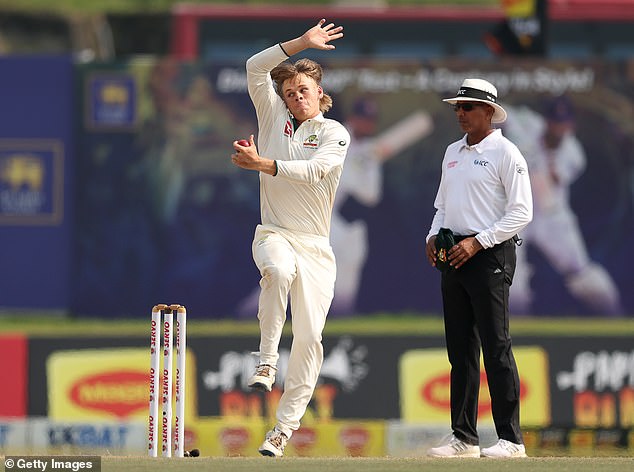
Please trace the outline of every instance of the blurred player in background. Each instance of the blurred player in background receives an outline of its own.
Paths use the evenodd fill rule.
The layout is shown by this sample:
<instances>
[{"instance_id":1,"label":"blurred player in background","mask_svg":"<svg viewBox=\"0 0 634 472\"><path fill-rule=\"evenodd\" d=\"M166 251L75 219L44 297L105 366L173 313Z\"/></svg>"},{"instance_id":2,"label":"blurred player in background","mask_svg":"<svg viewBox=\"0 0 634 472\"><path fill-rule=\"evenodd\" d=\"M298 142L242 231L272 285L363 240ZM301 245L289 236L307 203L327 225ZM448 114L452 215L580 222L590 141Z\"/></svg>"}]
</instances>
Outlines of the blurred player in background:
<instances>
[{"instance_id":1,"label":"blurred player in background","mask_svg":"<svg viewBox=\"0 0 634 472\"><path fill-rule=\"evenodd\" d=\"M257 225L252 247L254 260L261 274L258 316L260 323L260 341L259 364L247 384L252 388L270 392L275 381L279 352L279 344L285 322L289 296L291 304L293 340L282 394L277 409L277 424L267 434L258 452L267 456L282 456L288 440L297 429L313 394L323 361L322 333L333 297L336 274L335 257L329 242L332 209L350 139L349 132L338 122L322 115L331 108L332 100L321 87L322 67L315 62L304 58L292 63L285 60L306 49L332 50L336 47L329 42L343 37L343 28L322 20L299 37L273 46L251 57L246 64L249 95L255 107L258 123L258 150L251 135L249 146L242 146L235 140L232 162L239 167L260 172L261 224Z\"/></svg>"},{"instance_id":2,"label":"blurred player in background","mask_svg":"<svg viewBox=\"0 0 634 472\"><path fill-rule=\"evenodd\" d=\"M505 134L516 143L526 158L530 168L534 202L534 219L521 235L525 243L532 244L541 251L552 266L564 278L565 284L572 296L600 314L617 315L622 313L619 292L609 273L600 265L590 260L577 219L570 205L569 187L585 171L586 159L584 149L574 133L575 124L573 104L567 96L559 96L546 101L544 105L543 116L524 105L513 110L504 126ZM515 312L531 314L532 297L530 282L533 270L526 257L526 246L517 249L517 267L510 295L511 308Z\"/></svg>"},{"instance_id":3,"label":"blurred player in background","mask_svg":"<svg viewBox=\"0 0 634 472\"><path fill-rule=\"evenodd\" d=\"M366 222L361 219L350 221L342 213L342 208L348 199L353 198L360 204L366 207L374 207L380 202L383 194L383 164L407 147L431 133L433 128L431 119L428 114L420 111L411 114L382 132L377 133L379 121L379 107L376 101L368 97L359 97L354 103L344 123L352 137L340 183L335 199L331 225L331 242L337 261L337 279L335 283L335 295L331 310L333 314L351 315L356 313L356 302L364 266L368 255L368 230Z\"/></svg>"},{"instance_id":4,"label":"blurred player in background","mask_svg":"<svg viewBox=\"0 0 634 472\"><path fill-rule=\"evenodd\" d=\"M196 193L192 189L193 181L199 182L205 178L216 177L226 178L239 170L227 162L225 145L227 136L245 133L252 129L253 123L237 113L235 109L224 103L215 92L208 78L199 71L192 71L171 58L163 58L153 65L148 74L147 84L150 101L145 107L151 111L139 134L139 144L144 150L147 169L155 212L162 224L172 223L176 220L183 201Z\"/></svg>"}]
</instances>

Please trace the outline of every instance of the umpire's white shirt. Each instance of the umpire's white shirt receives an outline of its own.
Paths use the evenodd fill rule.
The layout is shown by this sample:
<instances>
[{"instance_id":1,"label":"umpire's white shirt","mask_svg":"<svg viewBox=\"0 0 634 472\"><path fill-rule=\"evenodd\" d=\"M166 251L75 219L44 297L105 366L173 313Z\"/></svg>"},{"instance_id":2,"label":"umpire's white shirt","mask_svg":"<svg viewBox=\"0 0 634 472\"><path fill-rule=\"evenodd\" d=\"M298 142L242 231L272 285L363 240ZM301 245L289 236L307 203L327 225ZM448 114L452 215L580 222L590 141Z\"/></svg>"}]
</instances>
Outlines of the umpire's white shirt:
<instances>
[{"instance_id":1,"label":"umpire's white shirt","mask_svg":"<svg viewBox=\"0 0 634 472\"><path fill-rule=\"evenodd\" d=\"M516 146L502 135L500 130L496 129L480 142L472 146L467 145L467 135L447 147L443 161L440 186L434 204L436 211L427 239L437 234L440 228L449 228L457 235L474 235L485 249L510 239L525 227L532 219L533 209L531 188L526 161Z\"/></svg>"},{"instance_id":2,"label":"umpire's white shirt","mask_svg":"<svg viewBox=\"0 0 634 472\"><path fill-rule=\"evenodd\" d=\"M276 176L260 173L261 218L264 225L272 225L296 232L329 237L331 216L336 190L341 176L344 160L350 141L350 136L345 127L336 121L326 118L321 114L302 123L297 130L293 130L293 120L283 100L276 92L270 73L273 68L288 58L279 45L275 45L251 57L247 62L248 91L255 107L259 126L258 147L260 155L276 160L278 171Z\"/></svg>"}]
</instances>

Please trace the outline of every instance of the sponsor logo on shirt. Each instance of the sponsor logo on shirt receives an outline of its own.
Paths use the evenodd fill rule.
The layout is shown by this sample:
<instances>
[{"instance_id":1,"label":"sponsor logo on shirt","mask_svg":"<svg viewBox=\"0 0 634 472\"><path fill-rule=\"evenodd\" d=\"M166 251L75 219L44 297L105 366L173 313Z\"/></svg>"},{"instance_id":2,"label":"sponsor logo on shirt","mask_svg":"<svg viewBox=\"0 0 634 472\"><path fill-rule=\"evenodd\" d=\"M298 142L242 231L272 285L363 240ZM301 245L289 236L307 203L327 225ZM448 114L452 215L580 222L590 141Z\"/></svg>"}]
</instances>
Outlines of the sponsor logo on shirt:
<instances>
[{"instance_id":1,"label":"sponsor logo on shirt","mask_svg":"<svg viewBox=\"0 0 634 472\"><path fill-rule=\"evenodd\" d=\"M458 161L450 161L447 165L448 168L450 169L454 167L458 164Z\"/></svg>"},{"instance_id":2,"label":"sponsor logo on shirt","mask_svg":"<svg viewBox=\"0 0 634 472\"><path fill-rule=\"evenodd\" d=\"M522 166L518 164L516 166L516 172L521 175L523 175L527 173L527 169Z\"/></svg>"},{"instance_id":3,"label":"sponsor logo on shirt","mask_svg":"<svg viewBox=\"0 0 634 472\"><path fill-rule=\"evenodd\" d=\"M284 136L291 137L292 135L292 128L293 130L292 124L290 120L287 120L286 124L285 125L284 130L283 132Z\"/></svg>"},{"instance_id":4,"label":"sponsor logo on shirt","mask_svg":"<svg viewBox=\"0 0 634 472\"><path fill-rule=\"evenodd\" d=\"M319 145L319 141L317 135L315 134L311 134L313 135L308 136L304 142L303 145L305 147L315 148Z\"/></svg>"},{"instance_id":5,"label":"sponsor logo on shirt","mask_svg":"<svg viewBox=\"0 0 634 472\"><path fill-rule=\"evenodd\" d=\"M485 160L481 159L477 159L475 160L474 161L474 165L477 165L485 167L489 164L489 162Z\"/></svg>"}]
</instances>

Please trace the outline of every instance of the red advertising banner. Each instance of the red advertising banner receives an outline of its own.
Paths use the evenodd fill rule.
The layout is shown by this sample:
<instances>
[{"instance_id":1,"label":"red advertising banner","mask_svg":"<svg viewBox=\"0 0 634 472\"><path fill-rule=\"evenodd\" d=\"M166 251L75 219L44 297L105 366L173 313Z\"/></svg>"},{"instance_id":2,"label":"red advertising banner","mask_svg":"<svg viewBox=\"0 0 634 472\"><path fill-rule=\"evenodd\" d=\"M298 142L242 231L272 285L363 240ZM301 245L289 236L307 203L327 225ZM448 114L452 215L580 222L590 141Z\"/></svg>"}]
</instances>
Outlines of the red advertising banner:
<instances>
[{"instance_id":1,"label":"red advertising banner","mask_svg":"<svg viewBox=\"0 0 634 472\"><path fill-rule=\"evenodd\" d=\"M0 357L1 361L0 376L0 383L3 387L2 399L0 402L0 417L24 417L27 412L28 352L28 346L26 338L20 335L9 335L5 336L0 336Z\"/></svg>"}]
</instances>

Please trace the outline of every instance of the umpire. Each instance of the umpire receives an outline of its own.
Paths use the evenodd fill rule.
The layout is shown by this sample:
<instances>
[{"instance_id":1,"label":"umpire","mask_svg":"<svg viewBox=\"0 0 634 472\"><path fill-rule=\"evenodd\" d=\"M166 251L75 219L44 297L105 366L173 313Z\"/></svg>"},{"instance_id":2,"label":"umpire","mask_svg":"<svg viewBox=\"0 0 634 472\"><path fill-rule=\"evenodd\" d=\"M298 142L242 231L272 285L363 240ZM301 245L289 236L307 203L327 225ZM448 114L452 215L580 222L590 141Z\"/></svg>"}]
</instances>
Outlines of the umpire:
<instances>
[{"instance_id":1,"label":"umpire","mask_svg":"<svg viewBox=\"0 0 634 472\"><path fill-rule=\"evenodd\" d=\"M465 79L456 97L442 100L452 104L461 130L466 133L462 139L449 145L443 158L441 180L434 205L436 210L427 239L426 254L430 263L442 271L441 287L443 304L446 345L451 368L450 395L452 435L442 444L429 450L428 455L436 457L526 457L519 420L520 388L518 372L511 346L508 303L509 291L515 268L515 244L518 240L517 234L532 220L532 196L526 161L516 146L503 136L500 130L492 128L492 123L505 122L506 112L497 102L497 89L487 81L480 79ZM499 441L493 446L480 450L477 425L481 345L490 393L493 417Z\"/></svg>"}]
</instances>

